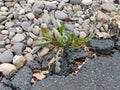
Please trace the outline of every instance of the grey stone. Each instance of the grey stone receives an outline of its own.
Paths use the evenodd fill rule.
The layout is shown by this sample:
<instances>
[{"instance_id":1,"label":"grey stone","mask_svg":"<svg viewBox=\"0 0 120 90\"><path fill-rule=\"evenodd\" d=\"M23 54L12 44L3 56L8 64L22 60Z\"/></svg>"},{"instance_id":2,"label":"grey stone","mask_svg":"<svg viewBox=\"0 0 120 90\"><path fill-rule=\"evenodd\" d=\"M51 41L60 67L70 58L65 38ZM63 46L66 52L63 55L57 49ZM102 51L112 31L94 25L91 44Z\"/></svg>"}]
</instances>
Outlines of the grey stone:
<instances>
[{"instance_id":1,"label":"grey stone","mask_svg":"<svg viewBox=\"0 0 120 90\"><path fill-rule=\"evenodd\" d=\"M0 16L0 22L4 21L6 18L6 16Z\"/></svg>"},{"instance_id":2,"label":"grey stone","mask_svg":"<svg viewBox=\"0 0 120 90\"><path fill-rule=\"evenodd\" d=\"M6 28L9 28L13 26L15 24L12 22L6 22L5 25Z\"/></svg>"},{"instance_id":3,"label":"grey stone","mask_svg":"<svg viewBox=\"0 0 120 90\"><path fill-rule=\"evenodd\" d=\"M22 43L15 43L12 48L13 52L18 55L21 54L22 54L24 48L24 44Z\"/></svg>"},{"instance_id":4,"label":"grey stone","mask_svg":"<svg viewBox=\"0 0 120 90\"><path fill-rule=\"evenodd\" d=\"M68 30L73 31L75 27L73 24L66 24L68 23L64 24L65 28Z\"/></svg>"},{"instance_id":5,"label":"grey stone","mask_svg":"<svg viewBox=\"0 0 120 90\"><path fill-rule=\"evenodd\" d=\"M0 83L0 90L13 90L11 88L2 83Z\"/></svg>"},{"instance_id":6,"label":"grey stone","mask_svg":"<svg viewBox=\"0 0 120 90\"><path fill-rule=\"evenodd\" d=\"M22 34L17 34L12 38L11 42L14 43L20 42L24 40L25 38L26 37Z\"/></svg>"},{"instance_id":7,"label":"grey stone","mask_svg":"<svg viewBox=\"0 0 120 90\"><path fill-rule=\"evenodd\" d=\"M57 11L59 10L55 11L55 15L56 19L64 20L67 19L68 16L65 12L61 11Z\"/></svg>"},{"instance_id":8,"label":"grey stone","mask_svg":"<svg viewBox=\"0 0 120 90\"><path fill-rule=\"evenodd\" d=\"M74 62L76 60L81 60L85 58L86 56L87 58L88 53L82 49L65 49L64 53L64 57L69 61L67 62Z\"/></svg>"},{"instance_id":9,"label":"grey stone","mask_svg":"<svg viewBox=\"0 0 120 90\"><path fill-rule=\"evenodd\" d=\"M80 4L81 2L81 0L70 0L70 3L73 4Z\"/></svg>"},{"instance_id":10,"label":"grey stone","mask_svg":"<svg viewBox=\"0 0 120 90\"><path fill-rule=\"evenodd\" d=\"M40 13L42 13L42 9L44 8L44 4L41 2L35 2L32 8L33 12L35 16L39 16Z\"/></svg>"},{"instance_id":11,"label":"grey stone","mask_svg":"<svg viewBox=\"0 0 120 90\"><path fill-rule=\"evenodd\" d=\"M23 22L21 25L22 28L26 31L28 31L29 26L30 28L30 23L26 22Z\"/></svg>"},{"instance_id":12,"label":"grey stone","mask_svg":"<svg viewBox=\"0 0 120 90\"><path fill-rule=\"evenodd\" d=\"M50 18L49 14L45 13L44 15L43 13L42 19L44 23L49 24L50 22Z\"/></svg>"},{"instance_id":13,"label":"grey stone","mask_svg":"<svg viewBox=\"0 0 120 90\"><path fill-rule=\"evenodd\" d=\"M2 30L6 27L4 25L0 25L0 30Z\"/></svg>"},{"instance_id":14,"label":"grey stone","mask_svg":"<svg viewBox=\"0 0 120 90\"><path fill-rule=\"evenodd\" d=\"M5 41L0 41L0 48L4 48L5 46Z\"/></svg>"},{"instance_id":15,"label":"grey stone","mask_svg":"<svg viewBox=\"0 0 120 90\"><path fill-rule=\"evenodd\" d=\"M113 41L108 39L104 40L92 39L92 40L88 42L87 46L89 47L98 53L107 54L108 54L112 51L115 46Z\"/></svg>"},{"instance_id":16,"label":"grey stone","mask_svg":"<svg viewBox=\"0 0 120 90\"><path fill-rule=\"evenodd\" d=\"M109 3L104 3L106 4L102 4L101 7L103 9L107 11L114 11L116 8L113 4Z\"/></svg>"},{"instance_id":17,"label":"grey stone","mask_svg":"<svg viewBox=\"0 0 120 90\"><path fill-rule=\"evenodd\" d=\"M13 53L9 50L4 51L1 55L0 53L0 62L5 63L7 63L12 62L13 58Z\"/></svg>"},{"instance_id":18,"label":"grey stone","mask_svg":"<svg viewBox=\"0 0 120 90\"><path fill-rule=\"evenodd\" d=\"M62 10L64 8L65 4L65 2L63 1L61 1L58 6L58 9Z\"/></svg>"},{"instance_id":19,"label":"grey stone","mask_svg":"<svg viewBox=\"0 0 120 90\"><path fill-rule=\"evenodd\" d=\"M32 72L30 68L26 66L25 66L17 72L14 78L11 82L12 82L13 86L19 88L21 90L31 90L31 86L30 82L32 77Z\"/></svg>"}]
</instances>

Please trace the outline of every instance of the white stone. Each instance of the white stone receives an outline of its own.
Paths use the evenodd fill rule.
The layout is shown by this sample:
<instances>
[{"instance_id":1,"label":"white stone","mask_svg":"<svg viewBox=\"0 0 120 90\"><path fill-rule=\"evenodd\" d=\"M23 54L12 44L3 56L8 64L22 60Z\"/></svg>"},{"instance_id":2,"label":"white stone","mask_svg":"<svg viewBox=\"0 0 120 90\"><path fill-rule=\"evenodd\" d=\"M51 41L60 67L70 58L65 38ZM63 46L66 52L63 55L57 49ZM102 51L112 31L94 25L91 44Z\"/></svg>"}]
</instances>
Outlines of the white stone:
<instances>
[{"instance_id":1,"label":"white stone","mask_svg":"<svg viewBox=\"0 0 120 90\"><path fill-rule=\"evenodd\" d=\"M25 14L25 9L21 9L19 12L20 15Z\"/></svg>"},{"instance_id":2,"label":"white stone","mask_svg":"<svg viewBox=\"0 0 120 90\"><path fill-rule=\"evenodd\" d=\"M32 4L36 1L34 0L27 0L28 5L29 4Z\"/></svg>"},{"instance_id":3,"label":"white stone","mask_svg":"<svg viewBox=\"0 0 120 90\"><path fill-rule=\"evenodd\" d=\"M31 53L27 53L25 56L27 61L30 61L34 59L32 54Z\"/></svg>"},{"instance_id":4,"label":"white stone","mask_svg":"<svg viewBox=\"0 0 120 90\"><path fill-rule=\"evenodd\" d=\"M9 10L8 9L8 8L4 6L3 7L2 6L0 10L4 12Z\"/></svg>"},{"instance_id":5,"label":"white stone","mask_svg":"<svg viewBox=\"0 0 120 90\"><path fill-rule=\"evenodd\" d=\"M82 0L81 4L82 3L84 5L88 5L92 4L92 0Z\"/></svg>"},{"instance_id":6,"label":"white stone","mask_svg":"<svg viewBox=\"0 0 120 90\"><path fill-rule=\"evenodd\" d=\"M31 20L35 18L35 15L33 13L29 13L25 15L29 18L27 19L30 19Z\"/></svg>"},{"instance_id":7,"label":"white stone","mask_svg":"<svg viewBox=\"0 0 120 90\"><path fill-rule=\"evenodd\" d=\"M114 11L116 8L113 4L109 3L104 3L106 4L102 4L101 7L103 9L107 11Z\"/></svg>"},{"instance_id":8,"label":"white stone","mask_svg":"<svg viewBox=\"0 0 120 90\"><path fill-rule=\"evenodd\" d=\"M68 16L65 12L61 11L56 11L55 14L56 19L64 20L68 18Z\"/></svg>"},{"instance_id":9,"label":"white stone","mask_svg":"<svg viewBox=\"0 0 120 90\"><path fill-rule=\"evenodd\" d=\"M32 46L33 43L33 39L31 38L29 38L27 42L28 47L29 46Z\"/></svg>"},{"instance_id":10,"label":"white stone","mask_svg":"<svg viewBox=\"0 0 120 90\"><path fill-rule=\"evenodd\" d=\"M2 30L1 33L5 35L8 35L9 34L8 30Z\"/></svg>"},{"instance_id":11,"label":"white stone","mask_svg":"<svg viewBox=\"0 0 120 90\"><path fill-rule=\"evenodd\" d=\"M0 72L1 72L5 75L7 75L16 71L17 71L16 65L15 67L14 65L7 63L2 63L4 64L0 64Z\"/></svg>"},{"instance_id":12,"label":"white stone","mask_svg":"<svg viewBox=\"0 0 120 90\"><path fill-rule=\"evenodd\" d=\"M81 31L79 35L80 35L81 38L84 38L88 35L83 31Z\"/></svg>"},{"instance_id":13,"label":"white stone","mask_svg":"<svg viewBox=\"0 0 120 90\"><path fill-rule=\"evenodd\" d=\"M22 67L25 63L26 61L25 57L21 55L22 56L16 55L15 55L13 59L13 63L17 68L18 69Z\"/></svg>"},{"instance_id":14,"label":"white stone","mask_svg":"<svg viewBox=\"0 0 120 90\"><path fill-rule=\"evenodd\" d=\"M41 55L41 57L45 55L49 52L49 48L45 47L44 47L39 54L40 57Z\"/></svg>"},{"instance_id":15,"label":"white stone","mask_svg":"<svg viewBox=\"0 0 120 90\"><path fill-rule=\"evenodd\" d=\"M49 24L50 22L50 18L49 14L45 13L44 15L43 13L42 19L44 23Z\"/></svg>"},{"instance_id":16,"label":"white stone","mask_svg":"<svg viewBox=\"0 0 120 90\"><path fill-rule=\"evenodd\" d=\"M40 33L40 28L37 26L35 26L32 31L34 33L32 34L39 35Z\"/></svg>"},{"instance_id":17,"label":"white stone","mask_svg":"<svg viewBox=\"0 0 120 90\"><path fill-rule=\"evenodd\" d=\"M14 43L23 41L25 38L26 37L22 34L17 34L12 38L13 39L10 41Z\"/></svg>"}]
</instances>

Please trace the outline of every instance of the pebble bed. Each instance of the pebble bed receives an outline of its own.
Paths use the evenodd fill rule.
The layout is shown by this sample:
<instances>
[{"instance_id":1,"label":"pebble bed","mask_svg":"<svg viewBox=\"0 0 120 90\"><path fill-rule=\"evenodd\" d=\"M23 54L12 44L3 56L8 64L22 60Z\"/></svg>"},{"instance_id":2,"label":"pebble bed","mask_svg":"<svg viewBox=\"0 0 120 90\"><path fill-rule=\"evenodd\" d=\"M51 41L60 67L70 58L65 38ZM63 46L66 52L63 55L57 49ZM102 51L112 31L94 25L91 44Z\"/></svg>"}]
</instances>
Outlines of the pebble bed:
<instances>
[{"instance_id":1,"label":"pebble bed","mask_svg":"<svg viewBox=\"0 0 120 90\"><path fill-rule=\"evenodd\" d=\"M41 36L41 32L40 27L44 27L50 30L57 29L59 25L58 25L57 21L64 25L66 30L66 34L70 35L70 32L74 32L78 36L84 38L90 34L96 37L86 44L90 49L92 53L92 57L96 57L96 53L108 55L116 51L116 50L120 50L120 39L119 35L120 23L120 9L119 0L0 0L0 88L3 87L1 90L38 90L36 89L31 89L32 85L35 86L36 82L43 79L47 77L47 76L43 74L56 75L54 64L48 69L50 63L54 58L56 54L58 49L57 47L53 48L49 48L47 47L41 48L34 46L34 42L37 38ZM72 72L67 72L76 70L76 66L75 62L83 62L86 60L90 53L82 49L78 49L70 53L70 50L66 51L63 57L67 59L62 63L62 69L59 75L62 76L68 76ZM115 35L115 38L109 39Z\"/></svg>"}]
</instances>

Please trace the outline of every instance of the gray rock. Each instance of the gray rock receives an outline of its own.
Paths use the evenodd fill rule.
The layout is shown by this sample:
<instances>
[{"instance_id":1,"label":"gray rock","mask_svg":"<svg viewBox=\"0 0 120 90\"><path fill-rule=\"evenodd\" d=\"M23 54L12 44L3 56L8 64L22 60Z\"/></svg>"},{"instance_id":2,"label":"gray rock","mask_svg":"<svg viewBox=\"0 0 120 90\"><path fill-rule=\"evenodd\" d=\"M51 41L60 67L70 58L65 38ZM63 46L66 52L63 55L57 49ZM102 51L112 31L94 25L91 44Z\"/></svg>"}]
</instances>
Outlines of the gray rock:
<instances>
[{"instance_id":1,"label":"gray rock","mask_svg":"<svg viewBox=\"0 0 120 90\"><path fill-rule=\"evenodd\" d=\"M24 48L24 44L22 43L15 43L12 48L13 52L18 55L21 54L22 54Z\"/></svg>"},{"instance_id":2,"label":"gray rock","mask_svg":"<svg viewBox=\"0 0 120 90\"><path fill-rule=\"evenodd\" d=\"M0 41L0 48L4 48L5 46L5 41Z\"/></svg>"},{"instance_id":3,"label":"gray rock","mask_svg":"<svg viewBox=\"0 0 120 90\"><path fill-rule=\"evenodd\" d=\"M75 26L72 24L66 24L68 23L64 24L65 28L66 29L72 31L74 30Z\"/></svg>"},{"instance_id":4,"label":"gray rock","mask_svg":"<svg viewBox=\"0 0 120 90\"><path fill-rule=\"evenodd\" d=\"M24 40L25 38L26 37L22 34L17 34L12 38L11 42L14 43L20 42Z\"/></svg>"},{"instance_id":5,"label":"gray rock","mask_svg":"<svg viewBox=\"0 0 120 90\"><path fill-rule=\"evenodd\" d=\"M2 30L6 27L4 25L0 25L0 30Z\"/></svg>"},{"instance_id":6,"label":"gray rock","mask_svg":"<svg viewBox=\"0 0 120 90\"><path fill-rule=\"evenodd\" d=\"M44 15L43 13L42 19L44 23L49 24L50 22L50 18L49 14L45 13Z\"/></svg>"},{"instance_id":7,"label":"gray rock","mask_svg":"<svg viewBox=\"0 0 120 90\"><path fill-rule=\"evenodd\" d=\"M39 61L33 60L32 61L28 61L26 65L27 66L31 69L33 70L36 69L41 69L41 64L39 63L37 62Z\"/></svg>"},{"instance_id":8,"label":"gray rock","mask_svg":"<svg viewBox=\"0 0 120 90\"><path fill-rule=\"evenodd\" d=\"M0 62L5 63L7 63L12 62L13 58L13 53L9 50L4 51L1 55L0 53Z\"/></svg>"},{"instance_id":9,"label":"gray rock","mask_svg":"<svg viewBox=\"0 0 120 90\"><path fill-rule=\"evenodd\" d=\"M82 49L65 49L64 54L66 58L67 56L67 60L70 62L74 62L76 60L80 60L84 58L88 55L88 53Z\"/></svg>"},{"instance_id":10,"label":"gray rock","mask_svg":"<svg viewBox=\"0 0 120 90\"><path fill-rule=\"evenodd\" d=\"M35 16L39 16L40 13L42 13L42 9L44 8L44 4L41 2L35 2L32 8L33 12Z\"/></svg>"},{"instance_id":11,"label":"gray rock","mask_svg":"<svg viewBox=\"0 0 120 90\"><path fill-rule=\"evenodd\" d=\"M9 28L13 26L15 24L12 22L6 22L5 25L6 28Z\"/></svg>"},{"instance_id":12,"label":"gray rock","mask_svg":"<svg viewBox=\"0 0 120 90\"><path fill-rule=\"evenodd\" d=\"M29 26L30 28L30 23L26 22L23 22L21 25L22 28L26 31L28 31Z\"/></svg>"},{"instance_id":13,"label":"gray rock","mask_svg":"<svg viewBox=\"0 0 120 90\"><path fill-rule=\"evenodd\" d=\"M31 86L30 82L32 77L32 72L30 68L26 66L25 66L17 72L14 78L11 82L12 82L13 86L19 88L21 90L31 90Z\"/></svg>"},{"instance_id":14,"label":"gray rock","mask_svg":"<svg viewBox=\"0 0 120 90\"><path fill-rule=\"evenodd\" d=\"M113 4L109 3L104 3L106 4L102 4L101 7L103 9L107 11L114 11L116 8Z\"/></svg>"},{"instance_id":15,"label":"gray rock","mask_svg":"<svg viewBox=\"0 0 120 90\"><path fill-rule=\"evenodd\" d=\"M81 0L70 0L70 3L73 4L80 4L81 2Z\"/></svg>"},{"instance_id":16,"label":"gray rock","mask_svg":"<svg viewBox=\"0 0 120 90\"><path fill-rule=\"evenodd\" d=\"M116 47L119 51L120 49L120 37L118 37L118 41L116 43Z\"/></svg>"},{"instance_id":17,"label":"gray rock","mask_svg":"<svg viewBox=\"0 0 120 90\"><path fill-rule=\"evenodd\" d=\"M61 1L58 6L58 9L62 10L64 8L65 4L65 2L63 1Z\"/></svg>"},{"instance_id":18,"label":"gray rock","mask_svg":"<svg viewBox=\"0 0 120 90\"><path fill-rule=\"evenodd\" d=\"M83 0L80 2L84 5L88 5L92 4L92 0Z\"/></svg>"},{"instance_id":19,"label":"gray rock","mask_svg":"<svg viewBox=\"0 0 120 90\"><path fill-rule=\"evenodd\" d=\"M6 16L0 16L0 22L4 21L6 18Z\"/></svg>"},{"instance_id":20,"label":"gray rock","mask_svg":"<svg viewBox=\"0 0 120 90\"><path fill-rule=\"evenodd\" d=\"M52 76L45 79L41 81L39 81L35 84L33 85L31 90L119 90L120 86L119 87L120 81L120 63L120 56L119 58L120 53L116 52L114 55L107 57L96 58L88 61L88 62L85 63L76 76L69 76L65 78L64 77L56 76Z\"/></svg>"},{"instance_id":21,"label":"gray rock","mask_svg":"<svg viewBox=\"0 0 120 90\"><path fill-rule=\"evenodd\" d=\"M11 88L2 83L0 83L0 90L13 90Z\"/></svg>"},{"instance_id":22,"label":"gray rock","mask_svg":"<svg viewBox=\"0 0 120 90\"><path fill-rule=\"evenodd\" d=\"M65 12L61 11L57 11L59 10L55 11L55 15L56 19L64 20L67 19L68 16Z\"/></svg>"},{"instance_id":23,"label":"gray rock","mask_svg":"<svg viewBox=\"0 0 120 90\"><path fill-rule=\"evenodd\" d=\"M112 51L115 46L113 41L108 39L104 40L92 39L92 40L88 42L87 46L96 51L96 53L108 54Z\"/></svg>"}]
</instances>

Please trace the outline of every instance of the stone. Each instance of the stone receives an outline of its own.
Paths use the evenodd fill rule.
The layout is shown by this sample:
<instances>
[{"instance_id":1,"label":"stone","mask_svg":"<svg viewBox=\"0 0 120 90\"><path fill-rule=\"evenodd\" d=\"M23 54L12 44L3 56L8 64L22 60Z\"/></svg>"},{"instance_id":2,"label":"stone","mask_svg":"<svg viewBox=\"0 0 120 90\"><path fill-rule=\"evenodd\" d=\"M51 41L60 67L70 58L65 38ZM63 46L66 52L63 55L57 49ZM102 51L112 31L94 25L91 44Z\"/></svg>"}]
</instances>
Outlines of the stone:
<instances>
[{"instance_id":1,"label":"stone","mask_svg":"<svg viewBox=\"0 0 120 90\"><path fill-rule=\"evenodd\" d=\"M11 88L7 86L3 83L0 83L0 90L13 90Z\"/></svg>"},{"instance_id":2,"label":"stone","mask_svg":"<svg viewBox=\"0 0 120 90\"><path fill-rule=\"evenodd\" d=\"M0 53L2 53L7 50L4 48L0 48Z\"/></svg>"},{"instance_id":3,"label":"stone","mask_svg":"<svg viewBox=\"0 0 120 90\"><path fill-rule=\"evenodd\" d=\"M6 18L6 16L0 16L0 22L4 21Z\"/></svg>"},{"instance_id":4,"label":"stone","mask_svg":"<svg viewBox=\"0 0 120 90\"><path fill-rule=\"evenodd\" d=\"M15 73L13 72L17 71L17 69L14 65L7 63L2 63L4 64L0 64L0 72L4 73L3 74L3 75L7 75L11 73Z\"/></svg>"},{"instance_id":5,"label":"stone","mask_svg":"<svg viewBox=\"0 0 120 90\"><path fill-rule=\"evenodd\" d=\"M34 34L31 32L29 32L29 36L33 39L37 39L38 37Z\"/></svg>"},{"instance_id":6,"label":"stone","mask_svg":"<svg viewBox=\"0 0 120 90\"><path fill-rule=\"evenodd\" d=\"M26 37L22 34L17 34L12 38L11 42L14 43L20 42L24 40L25 38Z\"/></svg>"},{"instance_id":7,"label":"stone","mask_svg":"<svg viewBox=\"0 0 120 90\"><path fill-rule=\"evenodd\" d=\"M25 66L19 70L15 75L13 80L11 82L13 86L19 88L21 90L31 90L31 83L30 83L32 76L32 72L30 68L26 66Z\"/></svg>"},{"instance_id":8,"label":"stone","mask_svg":"<svg viewBox=\"0 0 120 90\"><path fill-rule=\"evenodd\" d=\"M45 47L40 51L39 56L41 57L45 55L49 52L49 48Z\"/></svg>"},{"instance_id":9,"label":"stone","mask_svg":"<svg viewBox=\"0 0 120 90\"><path fill-rule=\"evenodd\" d=\"M22 67L23 67L24 63L25 65L26 60L24 56L20 55L15 55L13 59L13 63L16 67L18 69Z\"/></svg>"},{"instance_id":10,"label":"stone","mask_svg":"<svg viewBox=\"0 0 120 90\"><path fill-rule=\"evenodd\" d=\"M13 26L14 24L14 22L6 22L5 25L6 28L9 28Z\"/></svg>"},{"instance_id":11,"label":"stone","mask_svg":"<svg viewBox=\"0 0 120 90\"><path fill-rule=\"evenodd\" d=\"M0 62L4 63L8 63L12 62L13 58L13 53L9 50L4 51L1 55L0 53Z\"/></svg>"},{"instance_id":12,"label":"stone","mask_svg":"<svg viewBox=\"0 0 120 90\"><path fill-rule=\"evenodd\" d=\"M28 61L26 65L26 66L30 66L28 67L33 70L36 69L41 69L41 64L37 62L39 61L34 60L32 61Z\"/></svg>"},{"instance_id":13,"label":"stone","mask_svg":"<svg viewBox=\"0 0 120 90\"><path fill-rule=\"evenodd\" d=\"M113 41L108 39L103 40L93 39L87 43L87 46L92 49L97 53L106 54L110 54L115 46Z\"/></svg>"},{"instance_id":14,"label":"stone","mask_svg":"<svg viewBox=\"0 0 120 90\"><path fill-rule=\"evenodd\" d=\"M31 53L27 53L26 55L25 53L25 56L28 62L29 61L34 60L33 55Z\"/></svg>"},{"instance_id":15,"label":"stone","mask_svg":"<svg viewBox=\"0 0 120 90\"><path fill-rule=\"evenodd\" d=\"M29 26L30 28L30 23L26 22L22 22L21 27L26 31L28 31Z\"/></svg>"},{"instance_id":16,"label":"stone","mask_svg":"<svg viewBox=\"0 0 120 90\"><path fill-rule=\"evenodd\" d=\"M109 3L104 3L106 4L102 4L101 7L103 9L107 11L112 11L116 10L116 8L113 4Z\"/></svg>"},{"instance_id":17,"label":"stone","mask_svg":"<svg viewBox=\"0 0 120 90\"><path fill-rule=\"evenodd\" d=\"M58 6L58 9L62 10L64 8L65 4L65 2L63 1L61 1Z\"/></svg>"},{"instance_id":18,"label":"stone","mask_svg":"<svg viewBox=\"0 0 120 90\"><path fill-rule=\"evenodd\" d=\"M4 25L0 25L0 30L2 30L6 27Z\"/></svg>"},{"instance_id":19,"label":"stone","mask_svg":"<svg viewBox=\"0 0 120 90\"><path fill-rule=\"evenodd\" d=\"M78 61L83 59L88 56L88 52L87 52L82 49L65 49L64 52L64 58L67 60L69 61L67 62L74 63L74 61L77 61L78 59Z\"/></svg>"},{"instance_id":20,"label":"stone","mask_svg":"<svg viewBox=\"0 0 120 90\"><path fill-rule=\"evenodd\" d=\"M68 16L65 12L57 10L56 12L55 10L55 18L57 19L64 20L68 18Z\"/></svg>"},{"instance_id":21,"label":"stone","mask_svg":"<svg viewBox=\"0 0 120 90\"><path fill-rule=\"evenodd\" d=\"M8 9L8 8L4 6L0 8L0 10L4 12L9 10Z\"/></svg>"},{"instance_id":22,"label":"stone","mask_svg":"<svg viewBox=\"0 0 120 90\"><path fill-rule=\"evenodd\" d=\"M81 31L79 35L81 38L84 38L88 35L83 31Z\"/></svg>"},{"instance_id":23,"label":"stone","mask_svg":"<svg viewBox=\"0 0 120 90\"><path fill-rule=\"evenodd\" d=\"M33 42L33 39L31 38L30 37L27 41L27 45L30 46L32 46Z\"/></svg>"},{"instance_id":24,"label":"stone","mask_svg":"<svg viewBox=\"0 0 120 90\"><path fill-rule=\"evenodd\" d=\"M65 28L66 29L72 31L74 30L75 26L72 24L66 24L68 23L64 24Z\"/></svg>"},{"instance_id":25,"label":"stone","mask_svg":"<svg viewBox=\"0 0 120 90\"><path fill-rule=\"evenodd\" d=\"M24 44L22 43L15 43L12 48L13 52L18 55L21 55L23 51L24 47Z\"/></svg>"},{"instance_id":26,"label":"stone","mask_svg":"<svg viewBox=\"0 0 120 90\"><path fill-rule=\"evenodd\" d=\"M9 33L9 31L7 30L3 30L0 32L4 35L8 35Z\"/></svg>"},{"instance_id":27,"label":"stone","mask_svg":"<svg viewBox=\"0 0 120 90\"><path fill-rule=\"evenodd\" d=\"M25 15L29 18L27 19L30 19L31 20L35 18L34 14L33 13L29 13Z\"/></svg>"},{"instance_id":28,"label":"stone","mask_svg":"<svg viewBox=\"0 0 120 90\"><path fill-rule=\"evenodd\" d=\"M70 3L74 5L75 4L80 4L81 2L81 0L70 0Z\"/></svg>"},{"instance_id":29,"label":"stone","mask_svg":"<svg viewBox=\"0 0 120 90\"><path fill-rule=\"evenodd\" d=\"M84 5L88 5L92 4L92 0L83 0L80 2Z\"/></svg>"},{"instance_id":30,"label":"stone","mask_svg":"<svg viewBox=\"0 0 120 90\"><path fill-rule=\"evenodd\" d=\"M32 30L33 34L38 35L40 34L40 28L37 26L35 26Z\"/></svg>"},{"instance_id":31,"label":"stone","mask_svg":"<svg viewBox=\"0 0 120 90\"><path fill-rule=\"evenodd\" d=\"M39 16L42 12L43 7L44 9L44 3L40 2L36 2L33 4L32 11L33 9L33 13L35 16Z\"/></svg>"},{"instance_id":32,"label":"stone","mask_svg":"<svg viewBox=\"0 0 120 90\"><path fill-rule=\"evenodd\" d=\"M96 20L104 22L108 21L109 19L108 15L107 15L100 11L97 12Z\"/></svg>"},{"instance_id":33,"label":"stone","mask_svg":"<svg viewBox=\"0 0 120 90\"><path fill-rule=\"evenodd\" d=\"M28 0L27 2L28 4L32 4L36 1L34 0Z\"/></svg>"},{"instance_id":34,"label":"stone","mask_svg":"<svg viewBox=\"0 0 120 90\"><path fill-rule=\"evenodd\" d=\"M0 48L6 47L5 46L5 41L0 41Z\"/></svg>"},{"instance_id":35,"label":"stone","mask_svg":"<svg viewBox=\"0 0 120 90\"><path fill-rule=\"evenodd\" d=\"M49 14L46 13L42 15L42 19L44 23L49 24L50 22L50 18Z\"/></svg>"}]
</instances>

